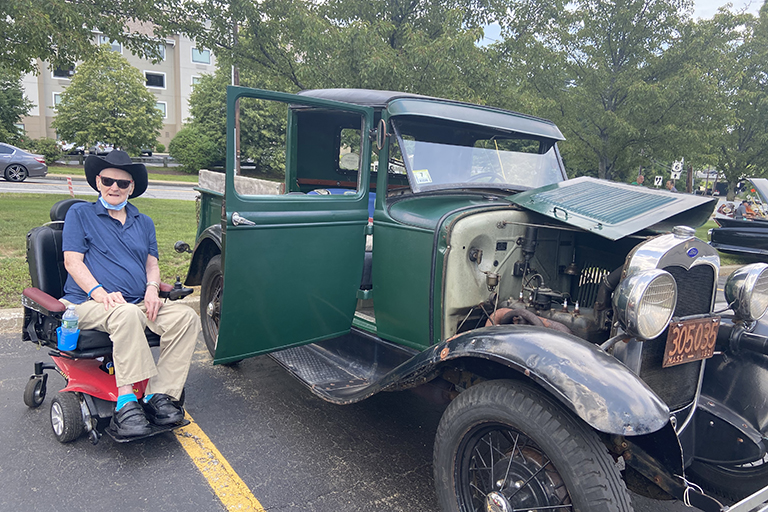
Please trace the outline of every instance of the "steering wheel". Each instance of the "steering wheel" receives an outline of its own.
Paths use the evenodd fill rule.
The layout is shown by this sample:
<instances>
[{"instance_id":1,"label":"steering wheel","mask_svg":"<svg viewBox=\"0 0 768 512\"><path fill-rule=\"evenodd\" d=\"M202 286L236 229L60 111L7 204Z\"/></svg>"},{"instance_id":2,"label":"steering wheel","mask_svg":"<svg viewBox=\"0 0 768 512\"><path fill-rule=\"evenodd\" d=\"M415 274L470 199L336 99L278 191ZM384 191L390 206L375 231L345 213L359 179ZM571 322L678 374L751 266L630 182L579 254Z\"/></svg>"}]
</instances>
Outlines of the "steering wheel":
<instances>
[{"instance_id":1,"label":"steering wheel","mask_svg":"<svg viewBox=\"0 0 768 512\"><path fill-rule=\"evenodd\" d=\"M485 171L472 175L466 182L477 182L482 181L488 183L504 183L504 180L496 173L492 171ZM487 177L487 181L483 181L486 179Z\"/></svg>"}]
</instances>

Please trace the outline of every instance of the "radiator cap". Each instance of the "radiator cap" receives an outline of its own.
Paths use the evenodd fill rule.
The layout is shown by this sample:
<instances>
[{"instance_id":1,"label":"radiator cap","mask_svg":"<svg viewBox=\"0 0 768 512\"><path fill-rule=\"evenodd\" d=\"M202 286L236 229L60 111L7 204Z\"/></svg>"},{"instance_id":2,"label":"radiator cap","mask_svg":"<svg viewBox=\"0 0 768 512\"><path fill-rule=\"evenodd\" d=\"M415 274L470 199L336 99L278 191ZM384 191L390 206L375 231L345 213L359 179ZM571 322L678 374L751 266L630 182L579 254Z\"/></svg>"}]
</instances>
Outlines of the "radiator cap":
<instances>
[{"instance_id":1,"label":"radiator cap","mask_svg":"<svg viewBox=\"0 0 768 512\"><path fill-rule=\"evenodd\" d=\"M673 227L673 233L676 238L689 238L695 236L695 230L690 227L682 225Z\"/></svg>"}]
</instances>

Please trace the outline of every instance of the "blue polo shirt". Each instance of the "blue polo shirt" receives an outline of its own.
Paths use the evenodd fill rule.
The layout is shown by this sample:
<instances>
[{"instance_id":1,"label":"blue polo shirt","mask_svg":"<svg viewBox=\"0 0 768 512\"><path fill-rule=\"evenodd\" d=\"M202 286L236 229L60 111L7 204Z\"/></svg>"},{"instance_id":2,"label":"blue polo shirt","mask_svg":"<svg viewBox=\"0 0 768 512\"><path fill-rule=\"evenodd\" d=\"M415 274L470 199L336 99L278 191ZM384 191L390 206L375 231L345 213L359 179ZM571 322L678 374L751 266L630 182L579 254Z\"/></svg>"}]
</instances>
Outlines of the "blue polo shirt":
<instances>
[{"instance_id":1,"label":"blue polo shirt","mask_svg":"<svg viewBox=\"0 0 768 512\"><path fill-rule=\"evenodd\" d=\"M108 212L98 201L94 203L81 203L73 205L67 213L63 230L62 243L63 251L71 251L83 254L85 264L95 278L107 292L120 291L127 302L136 303L143 301L147 281L146 270L147 255L159 256L157 246L154 223L148 216L141 214L135 206L127 204L125 225L109 216ZM87 301L87 291L80 288L71 276L68 276L64 289L64 299L76 304Z\"/></svg>"}]
</instances>

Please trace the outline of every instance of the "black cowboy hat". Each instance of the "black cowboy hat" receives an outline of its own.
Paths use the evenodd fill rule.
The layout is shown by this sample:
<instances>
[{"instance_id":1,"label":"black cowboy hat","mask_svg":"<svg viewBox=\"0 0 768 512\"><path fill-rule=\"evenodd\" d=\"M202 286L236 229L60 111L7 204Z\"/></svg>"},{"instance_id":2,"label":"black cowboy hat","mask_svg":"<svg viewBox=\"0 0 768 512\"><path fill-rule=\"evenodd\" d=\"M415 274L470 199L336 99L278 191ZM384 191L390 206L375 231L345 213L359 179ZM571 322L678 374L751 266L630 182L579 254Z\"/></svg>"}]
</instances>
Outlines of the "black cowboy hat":
<instances>
[{"instance_id":1,"label":"black cowboy hat","mask_svg":"<svg viewBox=\"0 0 768 512\"><path fill-rule=\"evenodd\" d=\"M101 156L91 155L86 158L84 165L85 173L87 181L92 188L98 191L96 180L96 176L103 170L109 168L114 168L122 170L131 174L134 182L134 191L128 198L134 198L139 196L145 192L148 184L148 176L146 168L143 163L134 163L126 152L119 150L112 150L105 156Z\"/></svg>"}]
</instances>

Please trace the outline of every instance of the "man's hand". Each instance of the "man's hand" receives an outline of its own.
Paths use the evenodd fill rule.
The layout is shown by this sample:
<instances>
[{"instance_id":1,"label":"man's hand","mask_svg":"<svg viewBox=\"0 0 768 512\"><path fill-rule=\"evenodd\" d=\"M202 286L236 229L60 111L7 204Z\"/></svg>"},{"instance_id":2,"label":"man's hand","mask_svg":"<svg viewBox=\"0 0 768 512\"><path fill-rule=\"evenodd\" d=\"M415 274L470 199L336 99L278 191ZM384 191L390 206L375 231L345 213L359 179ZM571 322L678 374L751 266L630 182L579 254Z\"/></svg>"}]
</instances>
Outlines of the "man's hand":
<instances>
[{"instance_id":1,"label":"man's hand","mask_svg":"<svg viewBox=\"0 0 768 512\"><path fill-rule=\"evenodd\" d=\"M148 286L145 292L144 300L144 304L146 308L146 313L149 320L154 322L156 320L158 312L163 303L159 297L157 287L153 286Z\"/></svg>"},{"instance_id":2,"label":"man's hand","mask_svg":"<svg viewBox=\"0 0 768 512\"><path fill-rule=\"evenodd\" d=\"M114 307L118 304L122 304L126 303L120 291L108 293L103 287L97 289L91 294L91 298L97 302L103 303L106 311L108 311L110 307Z\"/></svg>"}]
</instances>

